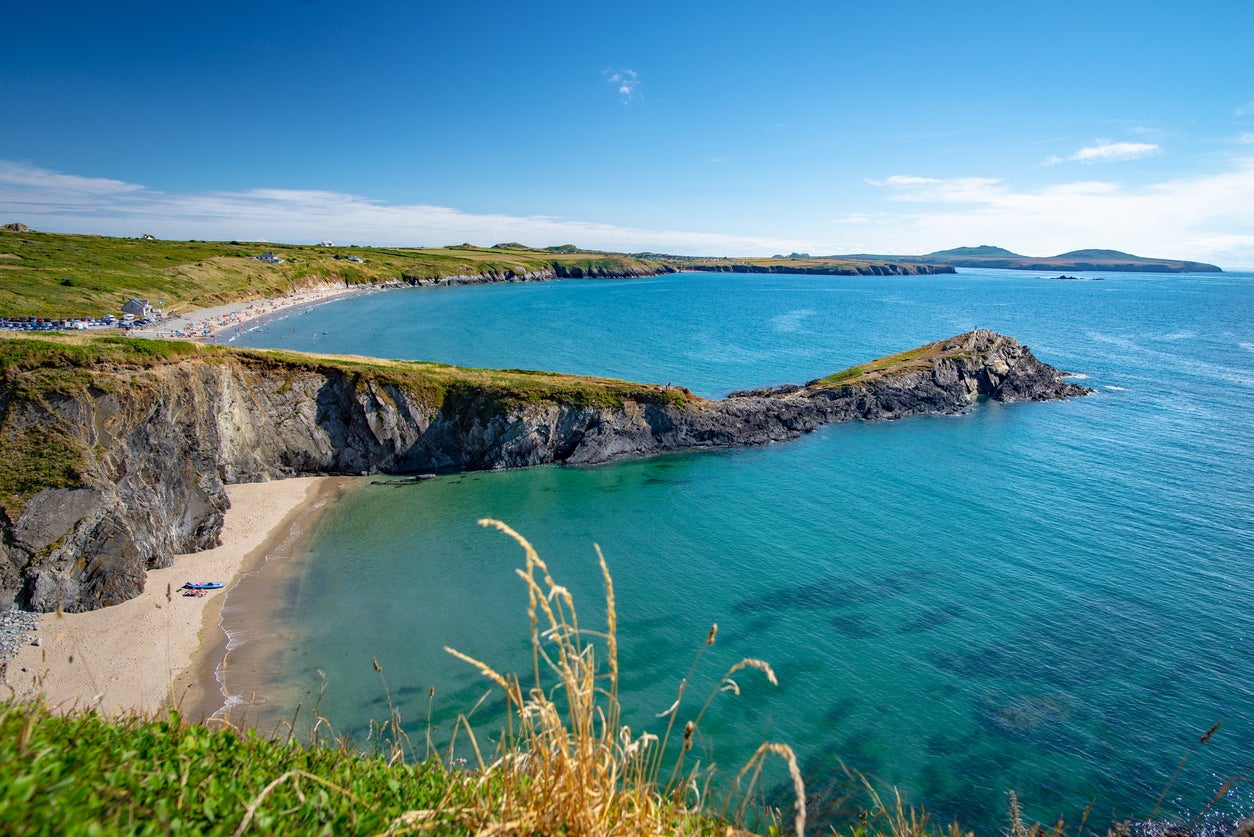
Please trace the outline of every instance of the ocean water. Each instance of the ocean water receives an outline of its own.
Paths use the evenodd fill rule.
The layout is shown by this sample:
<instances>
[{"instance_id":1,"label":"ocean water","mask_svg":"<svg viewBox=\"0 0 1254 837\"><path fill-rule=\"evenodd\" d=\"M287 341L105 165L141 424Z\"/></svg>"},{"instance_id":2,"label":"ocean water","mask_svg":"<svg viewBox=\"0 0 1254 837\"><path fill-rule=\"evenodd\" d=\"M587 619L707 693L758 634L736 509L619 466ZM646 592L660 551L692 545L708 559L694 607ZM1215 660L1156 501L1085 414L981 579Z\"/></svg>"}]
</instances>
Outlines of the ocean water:
<instances>
[{"instance_id":1,"label":"ocean water","mask_svg":"<svg viewBox=\"0 0 1254 837\"><path fill-rule=\"evenodd\" d=\"M1097 391L1086 399L1044 404L980 404L967 415L831 426L791 443L738 450L668 455L592 468L553 467L448 477L416 485L358 484L317 521L265 604L274 610L270 643L256 719L273 722L317 701L336 729L363 740L394 704L420 751L427 734L430 688L433 738L439 744L486 690L487 680L443 651L449 645L505 671L530 671L525 592L514 572L523 555L511 540L475 525L482 516L502 519L530 538L578 603L582 625L601 627L605 608L593 543L603 549L616 585L626 720L636 733L657 728L713 622L720 630L688 687L683 722L741 657L765 658L779 676L778 688L751 672L737 673L741 694L719 693L703 723L696 754L734 773L762 740L789 742L800 756L818 820L845 787L845 764L944 820L955 817L989 834L1004 828L1008 790L1015 790L1030 817L1075 822L1091 802L1090 826L1103 830L1113 815L1143 819L1170 783L1161 811L1183 823L1254 813L1254 393L1254 275L1081 274L1077 282L1012 271L966 270L951 276L889 278L686 274L647 279L389 291L329 303L238 336L238 344L433 360L483 367L544 369L679 384L712 398L740 388L810 380L865 360L982 326L1013 335ZM472 716L485 740L501 724L495 695ZM788 805L782 773L774 771L770 790Z\"/></svg>"}]
</instances>

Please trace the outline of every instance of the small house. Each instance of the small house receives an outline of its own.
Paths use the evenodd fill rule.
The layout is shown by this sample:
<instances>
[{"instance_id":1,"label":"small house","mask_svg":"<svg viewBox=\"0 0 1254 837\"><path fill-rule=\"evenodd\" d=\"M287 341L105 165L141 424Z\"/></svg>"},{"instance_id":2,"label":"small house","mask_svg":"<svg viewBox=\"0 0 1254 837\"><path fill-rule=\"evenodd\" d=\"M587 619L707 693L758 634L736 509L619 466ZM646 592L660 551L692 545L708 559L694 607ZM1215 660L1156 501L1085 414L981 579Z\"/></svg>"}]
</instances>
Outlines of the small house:
<instances>
[{"instance_id":1,"label":"small house","mask_svg":"<svg viewBox=\"0 0 1254 837\"><path fill-rule=\"evenodd\" d=\"M272 252L266 252L256 257L257 260L272 264L278 264L283 262L283 259L279 258Z\"/></svg>"},{"instance_id":2,"label":"small house","mask_svg":"<svg viewBox=\"0 0 1254 837\"><path fill-rule=\"evenodd\" d=\"M150 316L153 312L151 305L145 300L136 298L132 298L121 307L124 314L128 314L134 317L143 317Z\"/></svg>"},{"instance_id":3,"label":"small house","mask_svg":"<svg viewBox=\"0 0 1254 837\"><path fill-rule=\"evenodd\" d=\"M334 246L332 241L328 240L323 240L320 246L325 247L330 247Z\"/></svg>"}]
</instances>

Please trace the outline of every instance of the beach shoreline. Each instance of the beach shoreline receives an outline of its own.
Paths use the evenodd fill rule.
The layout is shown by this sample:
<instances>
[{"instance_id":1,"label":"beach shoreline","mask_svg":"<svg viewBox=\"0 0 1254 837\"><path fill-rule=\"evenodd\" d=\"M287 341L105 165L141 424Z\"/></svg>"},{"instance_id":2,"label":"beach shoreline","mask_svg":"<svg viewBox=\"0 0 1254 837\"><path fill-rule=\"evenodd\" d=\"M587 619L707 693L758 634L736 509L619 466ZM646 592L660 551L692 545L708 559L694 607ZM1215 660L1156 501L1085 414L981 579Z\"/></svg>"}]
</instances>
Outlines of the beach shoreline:
<instances>
[{"instance_id":1,"label":"beach shoreline","mask_svg":"<svg viewBox=\"0 0 1254 837\"><path fill-rule=\"evenodd\" d=\"M148 327L131 329L130 334L137 337L179 339L215 342L235 336L262 322L290 315L302 309L322 304L344 296L377 291L380 285L358 285L326 284L278 296L237 302L168 316L155 322Z\"/></svg>"},{"instance_id":2,"label":"beach shoreline","mask_svg":"<svg viewBox=\"0 0 1254 837\"><path fill-rule=\"evenodd\" d=\"M271 530L263 543L248 556L233 585L217 601L206 622L213 625L192 665L183 671L175 690L183 696L182 713L194 722L220 723L238 728L257 726L259 709L269 702L273 660L266 656L262 670L249 670L258 653L284 641L275 634L274 618L279 592L275 585L294 574L301 555L300 546L316 520L333 502L335 498L357 481L352 477L327 477L314 484L305 502L291 511L280 524Z\"/></svg>"},{"instance_id":3,"label":"beach shoreline","mask_svg":"<svg viewBox=\"0 0 1254 837\"><path fill-rule=\"evenodd\" d=\"M83 613L39 614L37 628L5 667L4 684L17 700L41 696L53 711L96 710L107 715L135 713L154 715L179 707L190 720L203 720L217 682L211 673L207 683L200 678L219 644L220 610L227 594L248 572L264 563L268 551L291 536L293 524L324 505L330 491L345 478L305 477L267 482L238 484L226 487L231 507L226 513L220 547L175 557L172 567L148 571L144 591L135 598L113 606ZM225 587L197 596L184 596L179 588L188 581L222 581Z\"/></svg>"}]
</instances>

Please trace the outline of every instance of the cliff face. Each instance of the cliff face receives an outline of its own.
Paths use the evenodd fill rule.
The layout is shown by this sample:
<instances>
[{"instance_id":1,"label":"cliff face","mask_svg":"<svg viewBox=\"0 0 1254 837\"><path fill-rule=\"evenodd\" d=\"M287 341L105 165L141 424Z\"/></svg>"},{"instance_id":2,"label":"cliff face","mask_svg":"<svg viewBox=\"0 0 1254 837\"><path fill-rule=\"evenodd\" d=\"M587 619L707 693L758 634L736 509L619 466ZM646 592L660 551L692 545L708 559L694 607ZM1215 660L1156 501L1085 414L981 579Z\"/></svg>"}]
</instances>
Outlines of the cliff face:
<instances>
[{"instance_id":1,"label":"cliff face","mask_svg":"<svg viewBox=\"0 0 1254 837\"><path fill-rule=\"evenodd\" d=\"M553 262L547 269L534 271L492 270L469 274L460 274L436 278L420 277L402 273L394 283L380 283L419 286L471 285L522 282L539 282L570 278L579 279L605 278L612 279L645 277L677 272L675 268L666 264L621 263L603 266L582 266Z\"/></svg>"},{"instance_id":2,"label":"cliff face","mask_svg":"<svg viewBox=\"0 0 1254 837\"><path fill-rule=\"evenodd\" d=\"M40 370L8 374L0 391L0 432L13 450L21 439L43 440L43 451L60 446L77 458L53 487L36 488L0 512L0 597L39 610L86 610L126 600L142 590L146 569L169 565L173 555L215 545L227 504L223 484L306 474L406 473L507 468L557 462L592 465L619 457L680 449L762 444L789 439L834 421L891 419L914 414L963 411L981 396L1003 401L1065 398L1085 393L1012 339L980 330L808 384L736 393L716 403L659 388L597 402L585 396L524 398L475 382L434 389L407 378L359 372L350 366L228 352L149 365L103 367L32 397L26 377Z\"/></svg>"},{"instance_id":3,"label":"cliff face","mask_svg":"<svg viewBox=\"0 0 1254 837\"><path fill-rule=\"evenodd\" d=\"M956 272L953 266L945 264L931 264L902 262L872 263L856 263L812 266L808 265L762 264L747 262L702 262L698 260L684 266L687 271L748 273L888 276L915 275L952 274Z\"/></svg>"}]
</instances>

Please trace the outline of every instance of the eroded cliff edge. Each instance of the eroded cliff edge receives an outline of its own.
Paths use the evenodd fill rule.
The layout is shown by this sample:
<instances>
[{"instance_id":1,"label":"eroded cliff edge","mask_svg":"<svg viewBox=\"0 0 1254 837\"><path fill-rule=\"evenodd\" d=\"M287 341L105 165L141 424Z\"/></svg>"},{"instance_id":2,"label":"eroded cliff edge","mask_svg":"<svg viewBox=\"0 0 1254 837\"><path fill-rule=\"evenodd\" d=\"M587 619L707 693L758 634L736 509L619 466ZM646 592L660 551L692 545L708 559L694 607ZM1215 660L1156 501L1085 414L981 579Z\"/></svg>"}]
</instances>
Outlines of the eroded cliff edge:
<instances>
[{"instance_id":1,"label":"eroded cliff edge","mask_svg":"<svg viewBox=\"0 0 1254 837\"><path fill-rule=\"evenodd\" d=\"M873 420L963 411L983 396L1000 401L1059 399L1087 393L1013 339L981 329L869 363L808 384L734 393L723 401L709 401L672 387L539 373L469 370L435 364L310 356L114 338L5 340L0 343L0 463L0 605L14 600L35 610L88 610L122 601L142 591L146 569L168 566L174 554L215 546L227 505L224 484L311 474L405 473L493 469L550 463L595 464L619 457L682 449L760 444L794 438L824 424L853 419Z\"/></svg>"}]
</instances>

